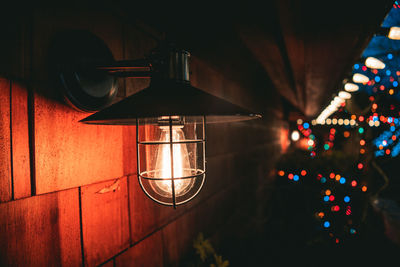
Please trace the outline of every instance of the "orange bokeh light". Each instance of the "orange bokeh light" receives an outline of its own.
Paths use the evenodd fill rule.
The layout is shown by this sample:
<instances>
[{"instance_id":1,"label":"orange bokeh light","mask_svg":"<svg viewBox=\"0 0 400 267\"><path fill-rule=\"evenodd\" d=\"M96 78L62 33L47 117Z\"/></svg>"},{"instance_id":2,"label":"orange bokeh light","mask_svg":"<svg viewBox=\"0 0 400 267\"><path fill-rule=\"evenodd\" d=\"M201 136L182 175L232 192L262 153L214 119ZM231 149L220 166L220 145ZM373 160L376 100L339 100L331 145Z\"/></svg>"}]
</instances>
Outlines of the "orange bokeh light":
<instances>
[{"instance_id":1,"label":"orange bokeh light","mask_svg":"<svg viewBox=\"0 0 400 267\"><path fill-rule=\"evenodd\" d=\"M361 190L364 192L368 191L367 190L367 185L366 187L365 185L361 187Z\"/></svg>"}]
</instances>

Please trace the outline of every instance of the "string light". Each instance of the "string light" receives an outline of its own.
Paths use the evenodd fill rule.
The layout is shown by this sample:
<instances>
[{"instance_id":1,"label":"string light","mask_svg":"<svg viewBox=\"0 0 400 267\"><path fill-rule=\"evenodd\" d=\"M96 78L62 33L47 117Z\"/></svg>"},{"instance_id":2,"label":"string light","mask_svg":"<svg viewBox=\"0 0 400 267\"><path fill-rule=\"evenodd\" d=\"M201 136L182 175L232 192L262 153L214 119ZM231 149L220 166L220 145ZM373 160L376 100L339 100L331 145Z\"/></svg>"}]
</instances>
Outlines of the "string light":
<instances>
[{"instance_id":1,"label":"string light","mask_svg":"<svg viewBox=\"0 0 400 267\"><path fill-rule=\"evenodd\" d=\"M359 90L359 86L357 84L351 83L346 83L344 86L345 91L350 92L355 92Z\"/></svg>"},{"instance_id":2,"label":"string light","mask_svg":"<svg viewBox=\"0 0 400 267\"><path fill-rule=\"evenodd\" d=\"M361 83L366 84L369 80L370 79L366 76L360 73L355 73L353 76L353 81L356 83Z\"/></svg>"},{"instance_id":3,"label":"string light","mask_svg":"<svg viewBox=\"0 0 400 267\"><path fill-rule=\"evenodd\" d=\"M296 142L297 141L300 139L300 133L296 130L294 130L291 135L291 139Z\"/></svg>"},{"instance_id":4,"label":"string light","mask_svg":"<svg viewBox=\"0 0 400 267\"><path fill-rule=\"evenodd\" d=\"M365 61L365 65L369 68L374 69L384 69L386 65L380 60L374 57L367 57Z\"/></svg>"},{"instance_id":5,"label":"string light","mask_svg":"<svg viewBox=\"0 0 400 267\"><path fill-rule=\"evenodd\" d=\"M389 32L387 37L390 39L395 40L400 40L400 27L398 27L394 26L390 28Z\"/></svg>"},{"instance_id":6,"label":"string light","mask_svg":"<svg viewBox=\"0 0 400 267\"><path fill-rule=\"evenodd\" d=\"M366 192L367 190L367 185L366 187L365 185L361 187L362 192Z\"/></svg>"},{"instance_id":7,"label":"string light","mask_svg":"<svg viewBox=\"0 0 400 267\"><path fill-rule=\"evenodd\" d=\"M340 91L338 94L339 97L346 100L351 98L351 94L345 91Z\"/></svg>"}]
</instances>

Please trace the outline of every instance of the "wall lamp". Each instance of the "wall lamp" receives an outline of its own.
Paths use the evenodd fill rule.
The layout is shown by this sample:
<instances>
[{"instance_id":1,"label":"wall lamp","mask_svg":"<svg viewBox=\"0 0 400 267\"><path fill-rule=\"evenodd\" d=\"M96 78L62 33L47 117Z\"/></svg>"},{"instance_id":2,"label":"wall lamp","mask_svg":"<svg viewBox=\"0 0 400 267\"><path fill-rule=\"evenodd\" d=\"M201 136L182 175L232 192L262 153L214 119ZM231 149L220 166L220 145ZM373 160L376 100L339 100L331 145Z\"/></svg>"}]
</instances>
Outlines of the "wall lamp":
<instances>
[{"instance_id":1,"label":"wall lamp","mask_svg":"<svg viewBox=\"0 0 400 267\"><path fill-rule=\"evenodd\" d=\"M204 183L206 172L205 159L206 123L218 123L239 121L257 118L261 116L190 85L189 70L189 53L169 45L160 45L146 59L115 61L110 50L104 42L96 36L85 31L67 31L55 36L50 55L52 70L61 86L65 100L73 107L81 111L92 112L99 111L79 121L88 124L115 125L136 125L137 151L137 172L139 184L147 196L159 204L175 207L192 199L198 194ZM117 77L138 78L151 78L150 86L110 106L117 93Z\"/></svg>"}]
</instances>

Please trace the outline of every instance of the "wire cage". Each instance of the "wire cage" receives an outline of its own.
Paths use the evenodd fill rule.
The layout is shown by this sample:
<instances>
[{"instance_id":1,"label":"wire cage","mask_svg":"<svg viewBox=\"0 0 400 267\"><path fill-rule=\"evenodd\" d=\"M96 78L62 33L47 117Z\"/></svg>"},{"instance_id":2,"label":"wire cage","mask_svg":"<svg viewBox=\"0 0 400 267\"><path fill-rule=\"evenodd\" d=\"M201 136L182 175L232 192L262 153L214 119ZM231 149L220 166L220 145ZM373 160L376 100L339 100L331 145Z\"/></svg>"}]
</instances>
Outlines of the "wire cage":
<instances>
[{"instance_id":1,"label":"wire cage","mask_svg":"<svg viewBox=\"0 0 400 267\"><path fill-rule=\"evenodd\" d=\"M204 183L206 171L205 164L205 116L163 116L151 118L137 118L137 143L138 177L139 182L144 192L153 200L161 204L175 207L191 200L199 193Z\"/></svg>"}]
</instances>

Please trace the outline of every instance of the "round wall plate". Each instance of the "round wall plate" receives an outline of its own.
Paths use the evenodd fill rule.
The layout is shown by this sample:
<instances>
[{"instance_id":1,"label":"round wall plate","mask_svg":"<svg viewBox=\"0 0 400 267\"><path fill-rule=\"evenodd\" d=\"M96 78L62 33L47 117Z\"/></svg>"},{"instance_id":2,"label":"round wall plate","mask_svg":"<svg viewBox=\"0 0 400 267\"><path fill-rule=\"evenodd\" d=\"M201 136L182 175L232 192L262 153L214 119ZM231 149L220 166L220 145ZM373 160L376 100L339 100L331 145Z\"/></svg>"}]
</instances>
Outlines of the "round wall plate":
<instances>
[{"instance_id":1,"label":"round wall plate","mask_svg":"<svg viewBox=\"0 0 400 267\"><path fill-rule=\"evenodd\" d=\"M50 50L49 61L52 74L61 89L66 102L79 111L94 112L102 109L108 106L114 99L118 91L117 82L117 78L109 75L106 71L95 68L101 66L106 66L114 62L114 59L111 52L105 43L99 38L93 34L87 31L65 31L57 33L54 37Z\"/></svg>"}]
</instances>

